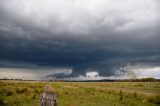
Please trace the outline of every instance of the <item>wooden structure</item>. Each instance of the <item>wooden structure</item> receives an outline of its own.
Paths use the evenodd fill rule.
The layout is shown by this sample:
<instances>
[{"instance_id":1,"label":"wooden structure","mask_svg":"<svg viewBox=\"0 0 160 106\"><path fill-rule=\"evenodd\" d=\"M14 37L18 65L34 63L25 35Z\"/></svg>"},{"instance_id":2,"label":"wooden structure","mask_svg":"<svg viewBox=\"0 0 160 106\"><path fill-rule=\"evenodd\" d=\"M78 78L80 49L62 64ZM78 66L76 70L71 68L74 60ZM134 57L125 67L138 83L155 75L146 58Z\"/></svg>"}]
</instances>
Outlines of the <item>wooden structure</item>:
<instances>
[{"instance_id":1,"label":"wooden structure","mask_svg":"<svg viewBox=\"0 0 160 106\"><path fill-rule=\"evenodd\" d=\"M57 106L56 99L56 94L52 91L51 90L51 86L47 85L46 84L45 91L44 92L40 94L40 106Z\"/></svg>"}]
</instances>

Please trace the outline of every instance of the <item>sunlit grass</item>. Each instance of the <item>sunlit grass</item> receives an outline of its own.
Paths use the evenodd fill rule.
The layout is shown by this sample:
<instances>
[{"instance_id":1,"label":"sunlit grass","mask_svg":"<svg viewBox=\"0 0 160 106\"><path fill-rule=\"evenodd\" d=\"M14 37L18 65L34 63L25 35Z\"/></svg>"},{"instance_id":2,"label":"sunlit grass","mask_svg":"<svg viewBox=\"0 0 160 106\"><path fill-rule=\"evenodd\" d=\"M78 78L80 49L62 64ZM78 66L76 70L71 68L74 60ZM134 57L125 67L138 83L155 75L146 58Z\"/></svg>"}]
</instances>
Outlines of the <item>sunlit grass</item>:
<instances>
[{"instance_id":1,"label":"sunlit grass","mask_svg":"<svg viewBox=\"0 0 160 106\"><path fill-rule=\"evenodd\" d=\"M57 98L58 106L159 106L160 104L160 82L50 82L50 83L54 89L57 95ZM44 91L44 86L47 84L44 82L35 82L15 81L0 81L0 106L39 106L40 98L40 93Z\"/></svg>"}]
</instances>

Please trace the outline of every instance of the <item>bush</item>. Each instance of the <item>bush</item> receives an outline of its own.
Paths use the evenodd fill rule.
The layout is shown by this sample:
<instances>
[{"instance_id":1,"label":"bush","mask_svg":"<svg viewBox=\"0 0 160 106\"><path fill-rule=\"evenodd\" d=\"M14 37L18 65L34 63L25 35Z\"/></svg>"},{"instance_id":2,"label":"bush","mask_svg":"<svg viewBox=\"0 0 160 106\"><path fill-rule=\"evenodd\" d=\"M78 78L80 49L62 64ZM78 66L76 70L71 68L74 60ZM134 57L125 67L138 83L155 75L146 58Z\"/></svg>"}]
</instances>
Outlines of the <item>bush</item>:
<instances>
[{"instance_id":1,"label":"bush","mask_svg":"<svg viewBox=\"0 0 160 106\"><path fill-rule=\"evenodd\" d=\"M27 93L28 92L28 88L23 88L22 91L22 93Z\"/></svg>"},{"instance_id":2,"label":"bush","mask_svg":"<svg viewBox=\"0 0 160 106\"><path fill-rule=\"evenodd\" d=\"M34 91L37 95L38 94L41 92L37 89L34 89Z\"/></svg>"},{"instance_id":3,"label":"bush","mask_svg":"<svg viewBox=\"0 0 160 106\"><path fill-rule=\"evenodd\" d=\"M18 88L16 88L16 93L22 93L22 90Z\"/></svg>"},{"instance_id":4,"label":"bush","mask_svg":"<svg viewBox=\"0 0 160 106\"><path fill-rule=\"evenodd\" d=\"M145 85L141 84L137 84L133 86L137 87L143 87Z\"/></svg>"},{"instance_id":5,"label":"bush","mask_svg":"<svg viewBox=\"0 0 160 106\"><path fill-rule=\"evenodd\" d=\"M14 93L13 91L7 91L7 96L11 96L15 94Z\"/></svg>"},{"instance_id":6,"label":"bush","mask_svg":"<svg viewBox=\"0 0 160 106\"><path fill-rule=\"evenodd\" d=\"M123 98L123 94L121 89L120 92L119 96L120 94L120 100L124 99Z\"/></svg>"},{"instance_id":7,"label":"bush","mask_svg":"<svg viewBox=\"0 0 160 106\"><path fill-rule=\"evenodd\" d=\"M32 99L35 99L36 97L36 95L34 95L33 94Z\"/></svg>"},{"instance_id":8,"label":"bush","mask_svg":"<svg viewBox=\"0 0 160 106\"><path fill-rule=\"evenodd\" d=\"M135 91L134 93L134 97L136 98L137 97L137 93Z\"/></svg>"},{"instance_id":9,"label":"bush","mask_svg":"<svg viewBox=\"0 0 160 106\"><path fill-rule=\"evenodd\" d=\"M2 105L3 106L5 104L3 99L4 98L0 97L0 106Z\"/></svg>"},{"instance_id":10,"label":"bush","mask_svg":"<svg viewBox=\"0 0 160 106\"><path fill-rule=\"evenodd\" d=\"M158 95L154 96L150 96L146 99L150 102L153 103L160 104L160 96Z\"/></svg>"}]
</instances>

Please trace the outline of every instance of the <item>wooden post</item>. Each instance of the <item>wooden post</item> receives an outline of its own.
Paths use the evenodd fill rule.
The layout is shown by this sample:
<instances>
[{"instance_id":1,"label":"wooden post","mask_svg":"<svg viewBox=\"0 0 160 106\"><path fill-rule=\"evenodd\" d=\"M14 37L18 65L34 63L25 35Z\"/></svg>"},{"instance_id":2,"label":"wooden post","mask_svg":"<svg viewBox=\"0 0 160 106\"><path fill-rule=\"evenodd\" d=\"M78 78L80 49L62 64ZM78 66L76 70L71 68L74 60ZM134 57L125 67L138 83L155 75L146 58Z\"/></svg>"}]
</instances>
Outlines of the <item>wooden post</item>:
<instances>
[{"instance_id":1,"label":"wooden post","mask_svg":"<svg viewBox=\"0 0 160 106\"><path fill-rule=\"evenodd\" d=\"M45 91L44 92L40 94L40 106L57 106L56 99L56 95L53 91L52 87L47 84L45 87Z\"/></svg>"}]
</instances>

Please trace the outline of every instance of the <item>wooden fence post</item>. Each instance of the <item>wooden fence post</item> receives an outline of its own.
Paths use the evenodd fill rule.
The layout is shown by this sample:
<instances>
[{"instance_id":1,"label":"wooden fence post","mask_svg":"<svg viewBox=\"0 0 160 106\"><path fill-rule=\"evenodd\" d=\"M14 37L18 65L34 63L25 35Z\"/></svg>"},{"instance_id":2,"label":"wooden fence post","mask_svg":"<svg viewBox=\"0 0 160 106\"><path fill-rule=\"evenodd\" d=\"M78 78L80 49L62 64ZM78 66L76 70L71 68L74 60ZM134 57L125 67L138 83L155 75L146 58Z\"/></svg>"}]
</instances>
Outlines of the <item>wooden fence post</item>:
<instances>
[{"instance_id":1,"label":"wooden fence post","mask_svg":"<svg viewBox=\"0 0 160 106\"><path fill-rule=\"evenodd\" d=\"M45 91L44 92L40 94L40 106L57 106L56 99L56 94L52 91L50 90L52 89L51 86L47 85L45 87Z\"/></svg>"}]
</instances>

